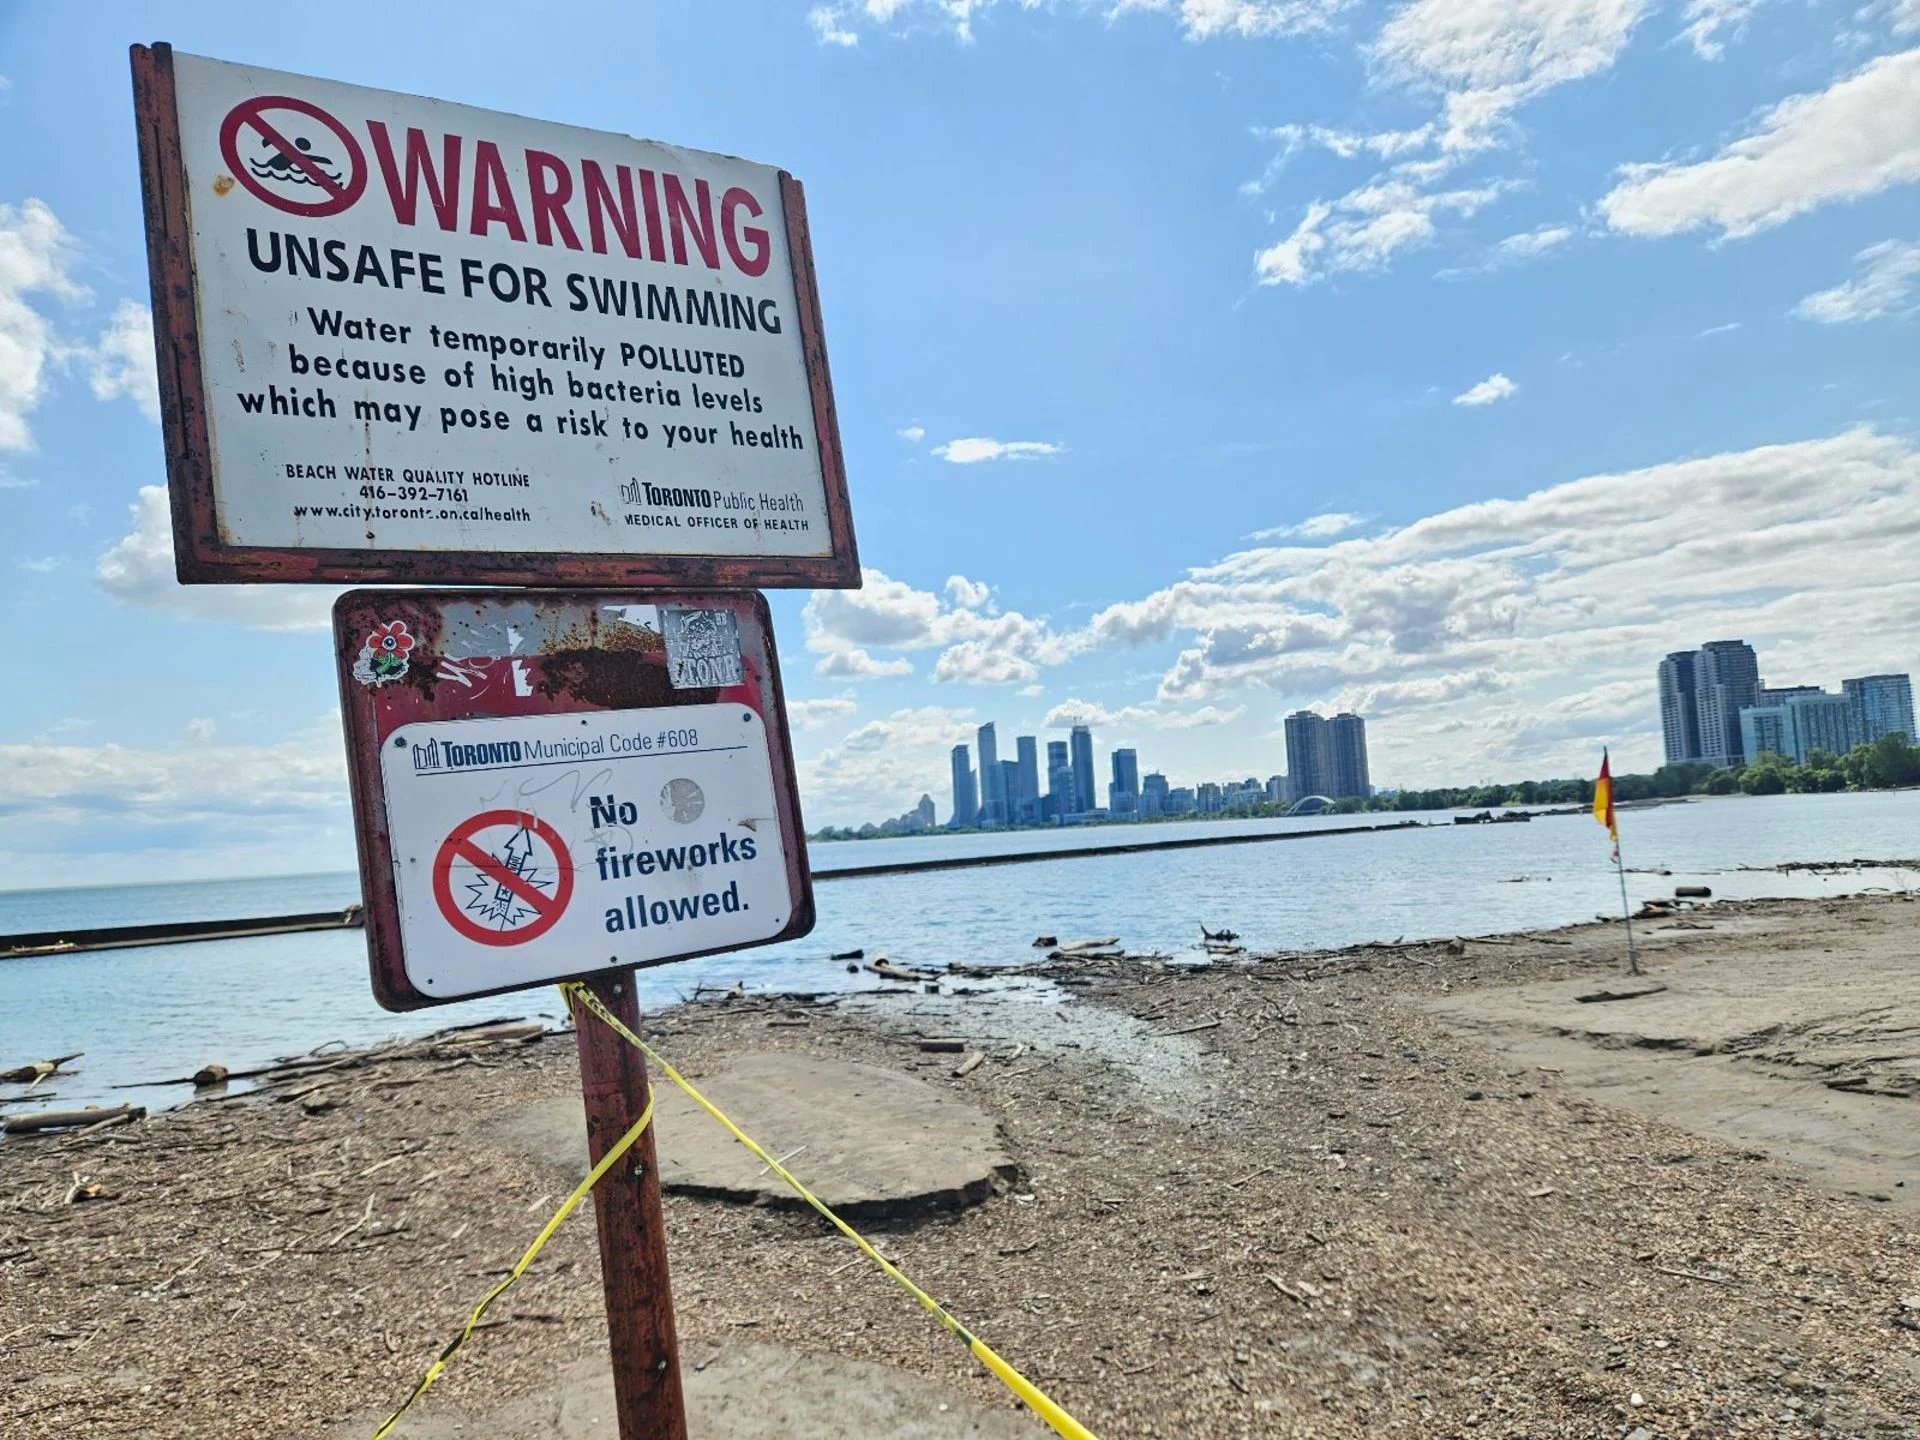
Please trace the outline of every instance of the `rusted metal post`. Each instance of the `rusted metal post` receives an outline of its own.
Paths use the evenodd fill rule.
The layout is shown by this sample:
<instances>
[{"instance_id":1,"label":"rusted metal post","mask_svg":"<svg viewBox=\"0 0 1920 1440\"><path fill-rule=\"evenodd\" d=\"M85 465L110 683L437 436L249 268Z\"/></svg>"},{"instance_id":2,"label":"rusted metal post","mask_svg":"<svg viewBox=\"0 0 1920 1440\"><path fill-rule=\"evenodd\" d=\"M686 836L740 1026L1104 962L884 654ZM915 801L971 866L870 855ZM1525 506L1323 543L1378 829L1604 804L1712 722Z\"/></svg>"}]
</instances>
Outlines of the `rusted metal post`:
<instances>
[{"instance_id":1,"label":"rusted metal post","mask_svg":"<svg viewBox=\"0 0 1920 1440\"><path fill-rule=\"evenodd\" d=\"M608 1317L619 1440L686 1440L687 1426L671 1293L654 1133L651 1126L593 1191ZM574 1007L590 1158L594 1164L638 1121L647 1103L648 1083L645 1057L588 1010ZM611 1013L637 1031L639 1023L632 969L619 969L586 983Z\"/></svg>"}]
</instances>

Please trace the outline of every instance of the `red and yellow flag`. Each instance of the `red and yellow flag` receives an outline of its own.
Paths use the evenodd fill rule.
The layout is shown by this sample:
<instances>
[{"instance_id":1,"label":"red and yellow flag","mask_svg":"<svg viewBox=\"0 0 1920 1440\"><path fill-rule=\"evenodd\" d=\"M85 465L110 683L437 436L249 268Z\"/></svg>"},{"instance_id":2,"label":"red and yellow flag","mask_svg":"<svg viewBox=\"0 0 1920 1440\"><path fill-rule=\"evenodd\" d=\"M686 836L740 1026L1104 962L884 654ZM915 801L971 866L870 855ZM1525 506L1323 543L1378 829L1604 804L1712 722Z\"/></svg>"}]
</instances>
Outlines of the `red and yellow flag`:
<instances>
[{"instance_id":1,"label":"red and yellow flag","mask_svg":"<svg viewBox=\"0 0 1920 1440\"><path fill-rule=\"evenodd\" d=\"M1594 818L1606 828L1611 838L1617 843L1618 835L1613 796L1613 785L1610 769L1610 757L1603 749L1603 762L1594 787L1592 810Z\"/></svg>"}]
</instances>

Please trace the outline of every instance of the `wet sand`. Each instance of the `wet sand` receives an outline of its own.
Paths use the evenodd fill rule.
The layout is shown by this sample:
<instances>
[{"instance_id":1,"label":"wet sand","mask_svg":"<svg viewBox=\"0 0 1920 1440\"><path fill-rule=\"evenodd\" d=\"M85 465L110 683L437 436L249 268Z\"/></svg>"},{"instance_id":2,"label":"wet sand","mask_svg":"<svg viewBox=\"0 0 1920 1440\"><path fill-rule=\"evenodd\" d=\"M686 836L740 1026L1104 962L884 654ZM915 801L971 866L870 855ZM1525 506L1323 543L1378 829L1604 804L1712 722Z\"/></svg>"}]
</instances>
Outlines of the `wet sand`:
<instances>
[{"instance_id":1,"label":"wet sand","mask_svg":"<svg viewBox=\"0 0 1920 1440\"><path fill-rule=\"evenodd\" d=\"M1654 996L1589 1005L1571 997L1623 982L1618 924L1528 936L1230 959L1201 969L1137 957L1068 960L1011 987L964 978L831 1002L738 999L683 1007L654 1019L651 1036L698 1081L745 1052L781 1051L889 1068L990 1117L1015 1168L978 1205L874 1222L886 1252L1105 1439L1233 1436L1920 1436L1920 1234L1909 1197L1920 1185L1912 899L1722 905L1642 929ZM571 1184L567 1156L523 1145L524 1117L578 1086L570 1036L349 1070L320 1092L192 1107L94 1136L0 1145L0 1432L39 1436L354 1435L400 1396ZM676 1299L688 1368L734 1363L744 1341L882 1363L997 1411L1012 1403L949 1337L806 1212L668 1195ZM425 1434L484 1434L578 1386L605 1336L591 1220L574 1219L427 1403ZM960 1078L955 1055L920 1050L928 1035L961 1036L987 1058ZM104 1186L104 1198L65 1205L76 1173Z\"/></svg>"}]
</instances>

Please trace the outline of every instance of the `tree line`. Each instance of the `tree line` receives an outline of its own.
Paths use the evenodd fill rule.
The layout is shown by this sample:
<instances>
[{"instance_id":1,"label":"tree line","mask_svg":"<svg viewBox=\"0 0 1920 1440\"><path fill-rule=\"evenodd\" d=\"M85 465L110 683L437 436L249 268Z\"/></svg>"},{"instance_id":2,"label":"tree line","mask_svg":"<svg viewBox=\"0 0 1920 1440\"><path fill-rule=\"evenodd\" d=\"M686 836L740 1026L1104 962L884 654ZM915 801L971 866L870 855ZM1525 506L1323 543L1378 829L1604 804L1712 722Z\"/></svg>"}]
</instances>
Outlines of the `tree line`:
<instances>
[{"instance_id":1,"label":"tree line","mask_svg":"<svg viewBox=\"0 0 1920 1440\"><path fill-rule=\"evenodd\" d=\"M1613 777L1615 803L1696 795L1820 793L1854 790L1880 790L1920 785L1920 750L1897 732L1838 756L1818 749L1810 752L1804 765L1768 751L1743 767L1719 768L1704 763L1665 765L1649 774L1621 774ZM1399 791L1389 795L1338 801L1333 807L1336 812L1489 809L1507 805L1591 805L1594 787L1593 779L1561 779L1478 786Z\"/></svg>"}]
</instances>

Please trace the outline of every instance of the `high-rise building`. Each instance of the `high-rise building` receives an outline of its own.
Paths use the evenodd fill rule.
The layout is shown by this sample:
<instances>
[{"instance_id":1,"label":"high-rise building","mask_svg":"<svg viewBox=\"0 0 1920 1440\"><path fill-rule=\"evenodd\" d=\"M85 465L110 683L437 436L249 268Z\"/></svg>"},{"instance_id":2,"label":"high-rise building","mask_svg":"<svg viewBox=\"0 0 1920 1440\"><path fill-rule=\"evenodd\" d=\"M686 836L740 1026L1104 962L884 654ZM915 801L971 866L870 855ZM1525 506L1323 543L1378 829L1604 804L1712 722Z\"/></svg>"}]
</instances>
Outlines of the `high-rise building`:
<instances>
[{"instance_id":1,"label":"high-rise building","mask_svg":"<svg viewBox=\"0 0 1920 1440\"><path fill-rule=\"evenodd\" d=\"M1818 695L1824 693L1821 687L1814 685L1806 685L1779 687L1769 687L1763 683L1756 692L1755 706L1766 707L1783 705L1787 700L1796 696L1809 695Z\"/></svg>"},{"instance_id":2,"label":"high-rise building","mask_svg":"<svg viewBox=\"0 0 1920 1440\"><path fill-rule=\"evenodd\" d=\"M1852 697L1842 694L1817 693L1790 697L1781 707L1790 719L1796 751L1794 758L1803 765L1816 749L1835 756L1844 755L1864 741L1859 711Z\"/></svg>"},{"instance_id":3,"label":"high-rise building","mask_svg":"<svg viewBox=\"0 0 1920 1440\"><path fill-rule=\"evenodd\" d=\"M1046 802L1047 817L1056 820L1075 812L1074 783L1067 742L1061 741L1049 741L1047 746L1048 764L1048 792Z\"/></svg>"},{"instance_id":4,"label":"high-rise building","mask_svg":"<svg viewBox=\"0 0 1920 1440\"><path fill-rule=\"evenodd\" d=\"M1032 736L1020 736L1016 738L1018 792L1011 800L1012 820L1022 824L1036 824L1040 818L1040 789L1036 738Z\"/></svg>"},{"instance_id":5,"label":"high-rise building","mask_svg":"<svg viewBox=\"0 0 1920 1440\"><path fill-rule=\"evenodd\" d=\"M1169 813L1168 802L1170 792L1166 775L1154 771L1142 778L1140 809L1141 816L1157 816Z\"/></svg>"},{"instance_id":6,"label":"high-rise building","mask_svg":"<svg viewBox=\"0 0 1920 1440\"><path fill-rule=\"evenodd\" d=\"M1071 729L1069 742L1074 785L1074 813L1089 814L1095 810L1095 774L1093 744L1090 728L1084 724L1075 724Z\"/></svg>"},{"instance_id":7,"label":"high-rise building","mask_svg":"<svg viewBox=\"0 0 1920 1440\"><path fill-rule=\"evenodd\" d=\"M1744 762L1750 764L1761 755L1770 752L1804 765L1815 750L1838 756L1865 742L1859 705L1852 695L1827 693L1815 687L1795 687L1780 704L1744 707L1739 714Z\"/></svg>"},{"instance_id":8,"label":"high-rise building","mask_svg":"<svg viewBox=\"0 0 1920 1440\"><path fill-rule=\"evenodd\" d=\"M1349 712L1343 712L1328 720L1326 734L1330 751L1330 770L1334 788L1327 792L1332 798L1369 797L1371 791L1364 718Z\"/></svg>"},{"instance_id":9,"label":"high-rise building","mask_svg":"<svg viewBox=\"0 0 1920 1440\"><path fill-rule=\"evenodd\" d=\"M1791 717L1783 705L1764 705L1744 708L1740 713L1742 736L1742 752L1749 764L1768 753L1797 761L1797 750Z\"/></svg>"},{"instance_id":10,"label":"high-rise building","mask_svg":"<svg viewBox=\"0 0 1920 1440\"><path fill-rule=\"evenodd\" d=\"M1719 767L1740 765L1743 755L1738 712L1756 705L1759 687L1757 656L1752 646L1741 640L1707 642L1696 655L1695 682L1701 760Z\"/></svg>"},{"instance_id":11,"label":"high-rise building","mask_svg":"<svg viewBox=\"0 0 1920 1440\"><path fill-rule=\"evenodd\" d=\"M1111 755L1112 780L1109 789L1109 810L1115 817L1136 815L1139 809L1140 785L1136 750L1123 748L1114 750Z\"/></svg>"},{"instance_id":12,"label":"high-rise building","mask_svg":"<svg viewBox=\"0 0 1920 1440\"><path fill-rule=\"evenodd\" d=\"M950 823L955 828L973 827L978 817L978 799L974 773L971 766L968 746L964 743L953 746L951 753L953 811Z\"/></svg>"},{"instance_id":13,"label":"high-rise building","mask_svg":"<svg viewBox=\"0 0 1920 1440\"><path fill-rule=\"evenodd\" d=\"M1909 742L1917 740L1910 676L1904 674L1881 674L1842 681L1843 693L1854 702L1860 718L1863 743L1871 743L1890 733L1902 734Z\"/></svg>"},{"instance_id":14,"label":"high-rise building","mask_svg":"<svg viewBox=\"0 0 1920 1440\"><path fill-rule=\"evenodd\" d=\"M978 821L983 826L1003 826L1008 820L1007 794L997 752L997 733L993 721L978 727L977 738L979 758L980 800Z\"/></svg>"},{"instance_id":15,"label":"high-rise building","mask_svg":"<svg viewBox=\"0 0 1920 1440\"><path fill-rule=\"evenodd\" d=\"M1328 723L1323 717L1311 711L1301 710L1287 716L1283 721L1289 773L1296 797L1301 798L1314 795L1333 797L1334 793Z\"/></svg>"},{"instance_id":16,"label":"high-rise building","mask_svg":"<svg viewBox=\"0 0 1920 1440\"><path fill-rule=\"evenodd\" d=\"M927 831L935 827L935 805L930 795L923 794L914 811L920 829Z\"/></svg>"},{"instance_id":17,"label":"high-rise building","mask_svg":"<svg viewBox=\"0 0 1920 1440\"><path fill-rule=\"evenodd\" d=\"M1176 787L1169 790L1165 804L1165 814L1178 815L1193 813L1196 808L1196 793L1192 787Z\"/></svg>"},{"instance_id":18,"label":"high-rise building","mask_svg":"<svg viewBox=\"0 0 1920 1440\"><path fill-rule=\"evenodd\" d=\"M1669 654L1658 666L1658 684L1666 763L1672 765L1695 763L1701 759L1699 716L1696 688L1698 651L1683 651Z\"/></svg>"},{"instance_id":19,"label":"high-rise building","mask_svg":"<svg viewBox=\"0 0 1920 1440\"><path fill-rule=\"evenodd\" d=\"M1287 777L1283 775L1274 775L1269 777L1265 787L1267 804L1279 806L1287 804Z\"/></svg>"},{"instance_id":20,"label":"high-rise building","mask_svg":"<svg viewBox=\"0 0 1920 1440\"><path fill-rule=\"evenodd\" d=\"M1020 783L1018 762L1011 760L1000 760L997 765L999 777L996 788L1002 799L1002 824L1012 824L1017 822L1017 799Z\"/></svg>"},{"instance_id":21,"label":"high-rise building","mask_svg":"<svg viewBox=\"0 0 1920 1440\"><path fill-rule=\"evenodd\" d=\"M1216 783L1209 782L1200 784L1195 790L1196 804L1199 813L1206 814L1218 813L1223 807L1223 794L1221 786Z\"/></svg>"}]
</instances>

